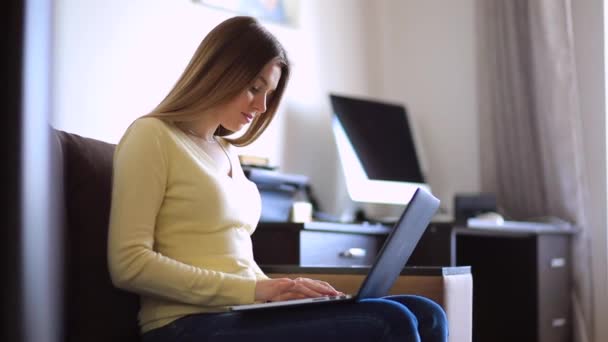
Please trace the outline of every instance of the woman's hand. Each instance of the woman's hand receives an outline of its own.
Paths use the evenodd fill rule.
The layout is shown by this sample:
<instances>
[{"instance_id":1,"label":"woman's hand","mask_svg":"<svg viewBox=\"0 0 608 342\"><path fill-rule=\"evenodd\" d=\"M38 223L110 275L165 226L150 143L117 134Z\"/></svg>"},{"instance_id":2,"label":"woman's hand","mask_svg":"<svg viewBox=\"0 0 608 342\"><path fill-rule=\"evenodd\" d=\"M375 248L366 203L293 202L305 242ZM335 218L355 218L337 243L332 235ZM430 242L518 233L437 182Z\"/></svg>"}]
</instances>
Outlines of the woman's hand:
<instances>
[{"instance_id":1,"label":"woman's hand","mask_svg":"<svg viewBox=\"0 0 608 342\"><path fill-rule=\"evenodd\" d=\"M255 301L274 301L298 299L319 297L324 296L329 296L342 295L343 293L336 290L327 282L300 277L293 280L288 278L284 278L260 280L256 283L255 296Z\"/></svg>"}]
</instances>

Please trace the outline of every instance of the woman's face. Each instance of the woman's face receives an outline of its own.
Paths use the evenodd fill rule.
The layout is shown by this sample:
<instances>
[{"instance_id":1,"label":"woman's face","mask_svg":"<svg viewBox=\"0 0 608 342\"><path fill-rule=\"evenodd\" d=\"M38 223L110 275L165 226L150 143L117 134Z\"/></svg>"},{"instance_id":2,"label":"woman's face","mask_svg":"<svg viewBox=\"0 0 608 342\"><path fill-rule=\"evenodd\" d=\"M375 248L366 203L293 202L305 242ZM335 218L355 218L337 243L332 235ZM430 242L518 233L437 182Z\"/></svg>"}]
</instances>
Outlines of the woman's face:
<instances>
[{"instance_id":1,"label":"woman's face","mask_svg":"<svg viewBox=\"0 0 608 342\"><path fill-rule=\"evenodd\" d=\"M257 116L266 112L268 99L272 97L280 79L281 75L281 67L274 61L267 64L260 73L248 87L231 101L217 109L221 112L220 123L224 128L235 132L240 130Z\"/></svg>"}]
</instances>

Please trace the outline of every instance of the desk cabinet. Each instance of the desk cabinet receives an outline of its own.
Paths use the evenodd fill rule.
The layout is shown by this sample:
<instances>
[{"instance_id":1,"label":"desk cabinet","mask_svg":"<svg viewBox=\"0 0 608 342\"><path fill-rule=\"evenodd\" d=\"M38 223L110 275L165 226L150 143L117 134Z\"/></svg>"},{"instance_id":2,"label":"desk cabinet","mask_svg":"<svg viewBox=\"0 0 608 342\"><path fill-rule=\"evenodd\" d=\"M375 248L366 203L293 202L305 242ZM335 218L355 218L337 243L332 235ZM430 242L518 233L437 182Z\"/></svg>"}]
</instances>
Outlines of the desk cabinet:
<instances>
[{"instance_id":1,"label":"desk cabinet","mask_svg":"<svg viewBox=\"0 0 608 342\"><path fill-rule=\"evenodd\" d=\"M528 232L517 232L505 230L486 230L466 228L454 228L452 234L453 238L452 265L471 265L474 282L473 291L473 341L514 341L565 342L571 340L572 328L570 309L570 271L569 234Z\"/></svg>"}]
</instances>

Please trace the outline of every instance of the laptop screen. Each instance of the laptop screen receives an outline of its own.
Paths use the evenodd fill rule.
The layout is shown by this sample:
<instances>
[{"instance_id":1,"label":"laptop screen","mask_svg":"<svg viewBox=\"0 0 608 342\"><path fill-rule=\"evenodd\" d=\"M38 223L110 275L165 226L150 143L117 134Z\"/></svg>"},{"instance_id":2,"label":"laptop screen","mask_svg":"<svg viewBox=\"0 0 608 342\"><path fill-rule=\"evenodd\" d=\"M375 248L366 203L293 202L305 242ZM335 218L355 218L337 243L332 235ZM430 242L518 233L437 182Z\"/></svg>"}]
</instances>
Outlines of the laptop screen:
<instances>
[{"instance_id":1,"label":"laptop screen","mask_svg":"<svg viewBox=\"0 0 608 342\"><path fill-rule=\"evenodd\" d=\"M376 298L384 296L388 294L390 289L403 269L421 237L439 206L440 201L435 197L424 189L420 188L414 194L410 202L391 232L387 238L384 245L379 253L373 266L361 287L358 294L358 299L369 298Z\"/></svg>"}]
</instances>

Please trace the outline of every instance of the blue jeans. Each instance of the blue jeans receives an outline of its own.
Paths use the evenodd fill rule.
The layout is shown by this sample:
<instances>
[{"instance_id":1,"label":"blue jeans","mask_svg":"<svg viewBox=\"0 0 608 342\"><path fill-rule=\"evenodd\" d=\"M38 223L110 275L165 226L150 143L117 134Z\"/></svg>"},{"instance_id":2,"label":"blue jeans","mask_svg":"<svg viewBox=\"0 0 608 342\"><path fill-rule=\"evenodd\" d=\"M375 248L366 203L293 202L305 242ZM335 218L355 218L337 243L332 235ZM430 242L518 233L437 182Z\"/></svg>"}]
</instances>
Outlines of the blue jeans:
<instances>
[{"instance_id":1,"label":"blue jeans","mask_svg":"<svg viewBox=\"0 0 608 342\"><path fill-rule=\"evenodd\" d=\"M143 335L143 342L221 342L244 341L248 342L263 341L314 342L337 341L447 341L447 322L445 313L441 307L434 302L424 297L409 295L401 295L353 302L312 305L293 308L279 308L252 311L188 315L160 328L148 332Z\"/></svg>"}]
</instances>

